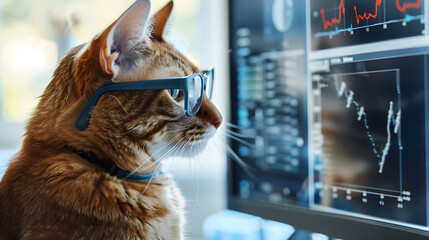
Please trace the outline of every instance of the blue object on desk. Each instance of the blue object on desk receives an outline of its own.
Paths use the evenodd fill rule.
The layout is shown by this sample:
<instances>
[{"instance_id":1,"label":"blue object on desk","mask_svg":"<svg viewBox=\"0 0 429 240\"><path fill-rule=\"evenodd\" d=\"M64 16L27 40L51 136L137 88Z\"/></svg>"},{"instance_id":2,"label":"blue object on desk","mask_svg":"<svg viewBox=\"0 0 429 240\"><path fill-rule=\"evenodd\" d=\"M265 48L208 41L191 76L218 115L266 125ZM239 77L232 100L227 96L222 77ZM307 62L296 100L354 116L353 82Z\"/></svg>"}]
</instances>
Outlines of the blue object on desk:
<instances>
[{"instance_id":1,"label":"blue object on desk","mask_svg":"<svg viewBox=\"0 0 429 240\"><path fill-rule=\"evenodd\" d=\"M289 225L272 221L266 221L258 217L243 213L229 210L224 210L207 217L203 225L203 231L206 239L209 240L283 240L291 238L289 237L296 231L293 227Z\"/></svg>"},{"instance_id":2,"label":"blue object on desk","mask_svg":"<svg viewBox=\"0 0 429 240\"><path fill-rule=\"evenodd\" d=\"M291 226L286 224L274 221L266 220L265 222L264 220L263 231L263 236L264 236L263 240L284 240L288 239L292 236L295 231L294 227Z\"/></svg>"}]
</instances>

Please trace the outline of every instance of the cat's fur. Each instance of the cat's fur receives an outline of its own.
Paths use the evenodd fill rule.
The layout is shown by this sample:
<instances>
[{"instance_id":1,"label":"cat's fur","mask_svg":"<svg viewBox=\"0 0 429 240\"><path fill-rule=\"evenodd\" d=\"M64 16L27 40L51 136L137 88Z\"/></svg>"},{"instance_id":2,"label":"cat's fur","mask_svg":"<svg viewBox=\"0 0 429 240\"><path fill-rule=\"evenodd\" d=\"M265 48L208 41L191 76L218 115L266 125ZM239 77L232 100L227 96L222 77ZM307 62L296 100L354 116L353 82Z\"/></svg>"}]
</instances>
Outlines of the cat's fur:
<instances>
[{"instance_id":1,"label":"cat's fur","mask_svg":"<svg viewBox=\"0 0 429 240\"><path fill-rule=\"evenodd\" d=\"M117 179L69 149L71 148L94 153L101 159L111 159L121 168L131 171L138 169L138 173L151 173L158 167L159 159L168 148L163 149L167 144L181 146L181 150L189 153L191 148L200 149L214 133L223 119L215 107L206 96L200 110L196 116L191 117L184 115L183 100L178 102L172 99L167 90L149 90L105 93L100 99L93 112L89 127L81 132L73 124L96 89L107 83L186 76L201 71L163 39L162 33L173 6L171 2L149 19L150 0L139 0L116 21L89 43L75 48L62 60L55 72L52 80L46 89L34 114L29 122L21 151L12 160L0 184L0 239L183 239L183 200L181 194L168 174L158 176L151 181L136 181ZM157 150L161 153L151 157Z\"/></svg>"}]
</instances>

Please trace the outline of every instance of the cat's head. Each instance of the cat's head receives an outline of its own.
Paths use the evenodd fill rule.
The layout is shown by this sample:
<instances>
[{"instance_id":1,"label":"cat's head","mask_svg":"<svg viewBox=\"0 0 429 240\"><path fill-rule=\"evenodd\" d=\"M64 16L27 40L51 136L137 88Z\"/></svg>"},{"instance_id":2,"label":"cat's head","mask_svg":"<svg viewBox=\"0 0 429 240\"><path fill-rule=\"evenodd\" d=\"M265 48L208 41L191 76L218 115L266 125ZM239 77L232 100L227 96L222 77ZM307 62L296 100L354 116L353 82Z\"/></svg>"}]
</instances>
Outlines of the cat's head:
<instances>
[{"instance_id":1,"label":"cat's head","mask_svg":"<svg viewBox=\"0 0 429 240\"><path fill-rule=\"evenodd\" d=\"M134 170L143 164L142 172L154 170L148 167L155 160L160 160L168 152L174 155L193 154L201 150L222 122L222 116L207 96L204 96L200 110L195 116L187 116L184 111L184 99L176 95L172 97L170 90L115 91L103 94L93 110L89 125L83 132L75 127L75 122L95 91L104 85L126 82L182 77L201 72L192 62L164 40L163 31L173 6L173 2L169 3L152 17L149 16L150 8L150 0L139 0L134 4L104 31L87 44L78 47L63 59L56 71L52 81L43 95L37 110L28 127L27 138L40 139L61 146L68 146L86 151L92 151L101 156L111 158L121 167L128 170Z\"/></svg>"}]
</instances>

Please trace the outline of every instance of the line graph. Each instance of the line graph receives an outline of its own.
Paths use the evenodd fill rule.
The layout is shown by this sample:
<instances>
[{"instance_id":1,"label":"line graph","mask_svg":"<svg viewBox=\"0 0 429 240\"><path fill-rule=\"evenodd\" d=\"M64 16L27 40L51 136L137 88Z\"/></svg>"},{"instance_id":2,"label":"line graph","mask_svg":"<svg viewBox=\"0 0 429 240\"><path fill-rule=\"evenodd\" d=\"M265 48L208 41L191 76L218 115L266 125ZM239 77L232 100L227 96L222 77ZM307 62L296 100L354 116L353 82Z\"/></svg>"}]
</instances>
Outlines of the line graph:
<instances>
[{"instance_id":1,"label":"line graph","mask_svg":"<svg viewBox=\"0 0 429 240\"><path fill-rule=\"evenodd\" d=\"M329 62L329 68L321 66L320 60L313 60L311 80L312 91L310 92L311 106L310 133L312 137L311 144L313 148L313 169L314 201L315 205L378 217L408 221L403 209L409 212L413 211L418 217L428 201L420 203L418 199L426 199L428 193L423 190L427 188L425 167L427 159L426 144L422 143L425 135L426 120L420 118L425 116L422 112L427 109L427 98L415 101L415 94L426 86L425 80L427 75L416 70L427 66L427 62L423 61L423 57L411 56L382 59L347 62ZM412 221L426 223L426 215Z\"/></svg>"},{"instance_id":2,"label":"line graph","mask_svg":"<svg viewBox=\"0 0 429 240\"><path fill-rule=\"evenodd\" d=\"M383 173L383 168L386 161L387 156L391 147L391 135L392 137L391 129L393 126L394 130L394 134L398 134L401 123L401 113L400 109L395 115L393 108L393 101L389 101L389 106L387 118L387 127L386 125L387 137L386 142L383 147L381 151L379 150L372 134L368 123L367 114L364 107L354 98L355 94L353 90L347 90L347 84L342 80L339 87L340 78L337 74L333 76L334 79L338 97L344 97L346 101L346 108L350 108L353 104L355 106L357 113L357 121L363 121L366 131L366 133L373 148L372 152L373 151L379 161L379 174ZM400 93L398 87L398 94ZM400 144L399 146L401 149L402 147Z\"/></svg>"},{"instance_id":3,"label":"line graph","mask_svg":"<svg viewBox=\"0 0 429 240\"><path fill-rule=\"evenodd\" d=\"M320 11L322 19L324 29L328 29L328 27L331 27L335 25L333 24L340 24L342 20L344 14L346 14L346 9L344 4L344 0L341 0L339 5L338 8L338 17L335 17L330 20L326 20L325 12L325 8L321 8ZM379 6L381 6L383 2L383 0L375 0L375 8L374 13L365 12L362 14L358 14L357 6L355 4L353 8L355 13L357 25L358 23L359 25L361 20L367 20L371 18L375 18L378 16L378 12ZM405 12L408 9L417 9L421 8L422 3L421 0L417 0L416 2L404 2L401 6L400 0L396 0L396 6L397 10L401 12Z\"/></svg>"},{"instance_id":4,"label":"line graph","mask_svg":"<svg viewBox=\"0 0 429 240\"><path fill-rule=\"evenodd\" d=\"M415 1L417 2L405 2L401 7L400 1L398 0L396 0L396 7L400 12L404 12L408 9L416 9L421 8L422 1L420 0Z\"/></svg>"},{"instance_id":5,"label":"line graph","mask_svg":"<svg viewBox=\"0 0 429 240\"><path fill-rule=\"evenodd\" d=\"M381 5L383 1L381 0L376 0L375 5L375 12L374 14L370 13L366 13L366 12L361 15L358 14L357 7L355 4L354 9L356 17L357 24L360 24L360 20L367 20L371 18L376 18L378 15L378 9L380 5Z\"/></svg>"},{"instance_id":6,"label":"line graph","mask_svg":"<svg viewBox=\"0 0 429 240\"><path fill-rule=\"evenodd\" d=\"M339 35L343 33L348 33L351 35L355 35L355 31L358 30L365 29L363 30L368 31L369 28L374 27L381 26L386 29L386 25L391 24L397 23L401 23L402 25L406 25L406 23L416 20L422 20L424 16L422 15L415 16L407 15L405 18L396 20L392 20L385 22L368 25L360 27L351 27L343 29L336 29L335 31L321 32L315 34L315 37L318 38L324 37L328 37L332 38L334 36Z\"/></svg>"},{"instance_id":7,"label":"line graph","mask_svg":"<svg viewBox=\"0 0 429 240\"><path fill-rule=\"evenodd\" d=\"M360 185L393 190L402 191L402 179L401 175L402 153L404 148L402 144L402 119L400 77L399 69L384 69L386 70L363 71L344 73L333 73L326 75L314 75L313 80L318 82L315 93L315 97L320 96L315 111L321 114L318 118L321 125L321 132L323 141L320 146L322 153L321 157L327 161L340 162L344 159L349 159L365 169L365 175L376 181L367 182L366 178L362 178ZM390 182L386 184L381 182L387 177L396 179L396 183ZM342 163L331 163L332 167ZM380 94L379 88L383 88L383 94Z\"/></svg>"},{"instance_id":8,"label":"line graph","mask_svg":"<svg viewBox=\"0 0 429 240\"><path fill-rule=\"evenodd\" d=\"M423 0L393 0L389 1L383 0L335 0L334 5L332 0L311 0L312 19L311 30L313 37L312 45L314 50L324 49L334 47L379 41L419 35L425 34L425 13Z\"/></svg>"},{"instance_id":9,"label":"line graph","mask_svg":"<svg viewBox=\"0 0 429 240\"><path fill-rule=\"evenodd\" d=\"M340 23L342 19L342 15L345 14L344 0L341 0L339 7L339 11L338 16L339 14L338 18L333 18L330 20L326 20L325 15L325 9L323 8L320 9L320 11L323 23L324 29L328 29L328 27L332 27L334 24L338 24Z\"/></svg>"},{"instance_id":10,"label":"line graph","mask_svg":"<svg viewBox=\"0 0 429 240\"><path fill-rule=\"evenodd\" d=\"M319 122L322 142L319 146L319 156L324 165L323 169L325 181L317 186L325 188L324 192L335 198L344 198L349 201L360 194L365 203L370 199L369 195L376 197L380 200L380 205L384 204L384 197L396 199L398 204L398 208L402 207L402 202L410 196L408 191L404 191L402 180L402 153L404 148L402 144L402 117L400 79L400 72L398 68L380 70L322 74L313 75L313 81L318 82L314 86L317 91L313 91L316 105L315 112L321 115L313 117ZM345 179L341 173L345 171L350 171ZM378 90L383 87L383 92Z\"/></svg>"},{"instance_id":11,"label":"line graph","mask_svg":"<svg viewBox=\"0 0 429 240\"><path fill-rule=\"evenodd\" d=\"M320 146L320 157L326 166L323 168L325 181L317 186L320 190L334 199L343 199L350 201L356 198L365 205L369 202L383 206L388 199L397 200L392 204L397 204L397 208L403 208L403 203L411 200L411 191L404 191L402 181L402 138L401 133L402 119L400 79L399 69L383 69L385 70L362 71L342 73L320 74L313 75L313 81L319 82L314 87L320 91L314 91L317 104L316 110L321 116L315 116L320 122L323 142ZM340 174L345 171L341 164L345 164L349 168L354 168L346 181ZM362 173L358 173L359 168L363 168ZM378 91L382 87L384 91Z\"/></svg>"}]
</instances>

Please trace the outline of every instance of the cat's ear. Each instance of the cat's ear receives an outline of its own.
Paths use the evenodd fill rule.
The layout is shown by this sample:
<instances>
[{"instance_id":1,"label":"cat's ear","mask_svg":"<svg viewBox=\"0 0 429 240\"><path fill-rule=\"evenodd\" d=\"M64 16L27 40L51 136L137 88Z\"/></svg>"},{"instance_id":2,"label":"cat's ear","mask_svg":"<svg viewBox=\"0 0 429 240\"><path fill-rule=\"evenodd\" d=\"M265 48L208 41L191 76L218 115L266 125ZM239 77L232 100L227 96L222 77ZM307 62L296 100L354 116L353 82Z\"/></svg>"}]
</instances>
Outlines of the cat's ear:
<instances>
[{"instance_id":1,"label":"cat's ear","mask_svg":"<svg viewBox=\"0 0 429 240\"><path fill-rule=\"evenodd\" d=\"M173 7L173 1L171 1L167 4L154 15L153 33L152 33L151 37L155 40L160 42L164 42L163 36L163 32L168 19L172 11Z\"/></svg>"},{"instance_id":2,"label":"cat's ear","mask_svg":"<svg viewBox=\"0 0 429 240\"><path fill-rule=\"evenodd\" d=\"M121 17L108 27L97 39L100 44L100 50L99 57L100 65L104 73L115 77L120 71L120 63L125 62L135 61L137 56L130 50L147 35L148 29L150 25L149 17L150 7L150 0L138 0L128 9L121 15Z\"/></svg>"}]
</instances>

